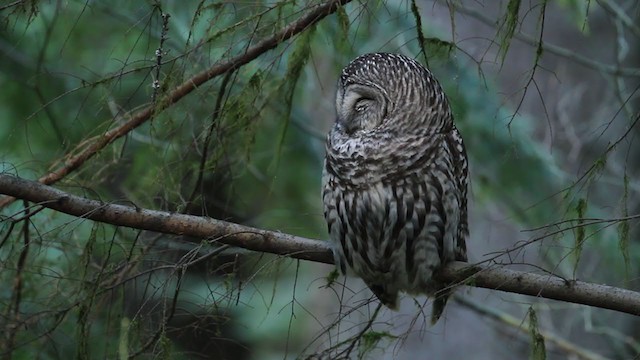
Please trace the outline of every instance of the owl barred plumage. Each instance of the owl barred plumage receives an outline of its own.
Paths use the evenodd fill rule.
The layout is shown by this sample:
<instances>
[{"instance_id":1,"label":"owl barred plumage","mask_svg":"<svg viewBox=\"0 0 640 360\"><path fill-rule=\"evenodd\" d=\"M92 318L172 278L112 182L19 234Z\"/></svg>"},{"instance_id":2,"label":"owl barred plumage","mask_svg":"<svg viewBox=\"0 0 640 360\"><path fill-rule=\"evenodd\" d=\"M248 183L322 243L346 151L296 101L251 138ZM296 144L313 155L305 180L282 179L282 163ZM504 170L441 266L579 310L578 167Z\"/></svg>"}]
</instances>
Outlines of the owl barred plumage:
<instances>
[{"instance_id":1,"label":"owl barred plumage","mask_svg":"<svg viewBox=\"0 0 640 360\"><path fill-rule=\"evenodd\" d=\"M448 101L438 82L428 70L413 59L398 54L376 53L360 56L343 69L338 84L336 99L337 119L327 138L322 197L330 237L335 246L336 263L343 273L350 269L363 280L381 302L390 308L396 308L399 291L435 296L431 322L436 323L452 290L434 279L434 274L449 261L466 261L468 166L463 140L455 126Z\"/></svg>"}]
</instances>

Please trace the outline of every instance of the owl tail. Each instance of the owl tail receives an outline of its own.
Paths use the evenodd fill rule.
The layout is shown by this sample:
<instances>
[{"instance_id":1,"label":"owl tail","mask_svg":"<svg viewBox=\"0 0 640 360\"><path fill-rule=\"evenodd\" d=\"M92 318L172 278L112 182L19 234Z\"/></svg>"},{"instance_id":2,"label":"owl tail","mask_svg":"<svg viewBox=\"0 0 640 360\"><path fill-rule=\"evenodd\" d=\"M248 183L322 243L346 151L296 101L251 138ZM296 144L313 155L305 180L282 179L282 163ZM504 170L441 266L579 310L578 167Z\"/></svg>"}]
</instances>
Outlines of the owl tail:
<instances>
[{"instance_id":1,"label":"owl tail","mask_svg":"<svg viewBox=\"0 0 640 360\"><path fill-rule=\"evenodd\" d=\"M387 307L392 310L398 310L398 291L391 291L385 287L381 285L369 285L369 287L374 294L379 300L382 303Z\"/></svg>"},{"instance_id":2,"label":"owl tail","mask_svg":"<svg viewBox=\"0 0 640 360\"><path fill-rule=\"evenodd\" d=\"M431 319L431 325L435 325L443 313L449 297L452 294L453 290L452 288L443 288L436 293L433 301Z\"/></svg>"}]
</instances>

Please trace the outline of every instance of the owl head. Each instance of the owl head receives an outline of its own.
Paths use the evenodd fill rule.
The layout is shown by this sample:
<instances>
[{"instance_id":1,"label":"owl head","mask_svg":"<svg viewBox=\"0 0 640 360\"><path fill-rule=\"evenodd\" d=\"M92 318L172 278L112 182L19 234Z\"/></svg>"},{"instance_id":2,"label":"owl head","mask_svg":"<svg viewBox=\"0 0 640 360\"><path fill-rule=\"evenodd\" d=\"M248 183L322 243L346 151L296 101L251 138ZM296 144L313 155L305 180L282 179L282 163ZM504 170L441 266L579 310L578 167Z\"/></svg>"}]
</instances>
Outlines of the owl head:
<instances>
[{"instance_id":1,"label":"owl head","mask_svg":"<svg viewBox=\"0 0 640 360\"><path fill-rule=\"evenodd\" d=\"M398 135L409 134L431 134L450 130L453 123L448 101L439 84L430 71L416 61L403 55L386 53L370 53L358 57L343 69L339 80L336 98L337 120L334 130L350 137L366 136L381 131Z\"/></svg>"}]
</instances>

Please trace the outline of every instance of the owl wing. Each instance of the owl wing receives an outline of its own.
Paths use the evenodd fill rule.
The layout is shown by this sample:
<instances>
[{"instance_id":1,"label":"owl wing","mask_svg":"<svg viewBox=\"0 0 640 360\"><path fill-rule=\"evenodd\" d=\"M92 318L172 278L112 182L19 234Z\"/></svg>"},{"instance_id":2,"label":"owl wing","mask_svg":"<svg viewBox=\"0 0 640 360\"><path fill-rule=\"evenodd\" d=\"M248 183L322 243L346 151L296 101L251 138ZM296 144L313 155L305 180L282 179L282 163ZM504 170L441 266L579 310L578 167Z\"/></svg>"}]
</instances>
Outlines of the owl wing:
<instances>
[{"instance_id":1,"label":"owl wing","mask_svg":"<svg viewBox=\"0 0 640 360\"><path fill-rule=\"evenodd\" d=\"M460 214L458 228L456 236L455 252L456 252L455 260L466 262L467 258L466 240L469 235L467 205L468 173L468 163L465 146L461 135L455 125L447 137L448 148L451 154L454 173L455 184L457 187L457 193L459 196L459 210Z\"/></svg>"}]
</instances>

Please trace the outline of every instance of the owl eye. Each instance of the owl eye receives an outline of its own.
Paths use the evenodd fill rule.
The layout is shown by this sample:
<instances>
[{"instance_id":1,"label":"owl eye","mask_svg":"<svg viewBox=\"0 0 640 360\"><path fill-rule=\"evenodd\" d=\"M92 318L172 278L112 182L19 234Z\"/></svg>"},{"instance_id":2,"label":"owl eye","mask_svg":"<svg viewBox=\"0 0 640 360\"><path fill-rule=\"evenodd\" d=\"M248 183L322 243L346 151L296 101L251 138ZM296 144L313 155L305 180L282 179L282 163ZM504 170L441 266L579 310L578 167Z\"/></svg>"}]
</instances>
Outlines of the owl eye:
<instances>
[{"instance_id":1,"label":"owl eye","mask_svg":"<svg viewBox=\"0 0 640 360\"><path fill-rule=\"evenodd\" d=\"M339 88L336 98L337 118L338 128L348 135L352 135L361 130L372 130L381 123L382 117L386 112L384 104L384 99L376 89L369 86L355 84L345 88Z\"/></svg>"},{"instance_id":2,"label":"owl eye","mask_svg":"<svg viewBox=\"0 0 640 360\"><path fill-rule=\"evenodd\" d=\"M370 104L373 100L369 98L360 98L355 102L354 107L353 107L356 112L362 112L368 108Z\"/></svg>"}]
</instances>

